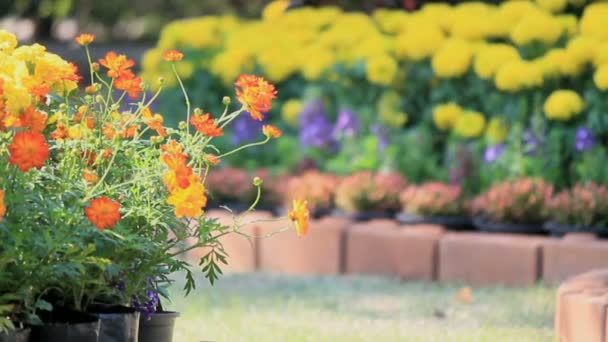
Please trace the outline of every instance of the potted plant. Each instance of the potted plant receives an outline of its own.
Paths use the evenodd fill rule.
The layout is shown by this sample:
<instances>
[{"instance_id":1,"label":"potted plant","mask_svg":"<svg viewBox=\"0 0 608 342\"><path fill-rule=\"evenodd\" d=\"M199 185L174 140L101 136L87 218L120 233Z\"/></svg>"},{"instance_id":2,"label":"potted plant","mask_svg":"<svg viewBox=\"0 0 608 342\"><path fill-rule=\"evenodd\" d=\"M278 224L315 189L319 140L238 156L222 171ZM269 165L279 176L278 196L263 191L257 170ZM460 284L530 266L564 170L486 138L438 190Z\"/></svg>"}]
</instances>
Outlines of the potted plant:
<instances>
[{"instance_id":1,"label":"potted plant","mask_svg":"<svg viewBox=\"0 0 608 342\"><path fill-rule=\"evenodd\" d=\"M302 198L308 201L310 211L313 217L318 218L322 217L331 213L334 205L334 197L340 178L332 174L319 172L315 170L305 172L301 175L293 177L288 181L285 199L285 206L288 207L293 200L297 198Z\"/></svg>"},{"instance_id":2,"label":"potted plant","mask_svg":"<svg viewBox=\"0 0 608 342\"><path fill-rule=\"evenodd\" d=\"M370 171L360 171L352 174L343 178L337 187L335 200L339 215L350 217L355 220L367 220L377 218L392 218L399 209L400 205L399 200L399 195L406 185L406 181L404 177L399 174L391 172L380 172L374 173Z\"/></svg>"},{"instance_id":3,"label":"potted plant","mask_svg":"<svg viewBox=\"0 0 608 342\"><path fill-rule=\"evenodd\" d=\"M588 183L578 183L572 188L563 190L551 199L547 206L547 214L549 221L545 223L545 227L552 235L561 236L567 233L584 232L605 235L608 231L608 187L590 182Z\"/></svg>"},{"instance_id":4,"label":"potted plant","mask_svg":"<svg viewBox=\"0 0 608 342\"><path fill-rule=\"evenodd\" d=\"M401 193L400 198L402 207L402 211L396 216L401 223L412 224L428 223L443 225L449 228L458 229L465 229L470 227L472 223L468 215L468 204L462 193L462 186L436 182L430 182L420 185L410 185Z\"/></svg>"},{"instance_id":5,"label":"potted plant","mask_svg":"<svg viewBox=\"0 0 608 342\"><path fill-rule=\"evenodd\" d=\"M476 227L483 231L513 233L526 233L531 234L544 232L543 225L545 218L545 208L550 200L553 193L553 187L540 178L522 178L511 181L506 181L495 184L488 190L475 198L472 203L472 211L475 216L473 221Z\"/></svg>"},{"instance_id":6,"label":"potted plant","mask_svg":"<svg viewBox=\"0 0 608 342\"><path fill-rule=\"evenodd\" d=\"M226 206L237 212L241 212L246 210L251 202L255 197L255 190L251 185L251 177L246 170L227 166L227 167L218 168L215 172L209 174L207 177L208 190L210 198L210 205L213 207L219 207Z\"/></svg>"},{"instance_id":7,"label":"potted plant","mask_svg":"<svg viewBox=\"0 0 608 342\"><path fill-rule=\"evenodd\" d=\"M177 128L164 127L164 116L153 111L151 105L162 90L162 79L154 93L130 70L135 63L126 56L111 51L97 63L89 59L91 83L80 96L77 83L80 78L72 65L38 45L17 47L17 38L5 31L0 31L0 60L14 67L0 69L0 229L3 244L0 248L0 308L3 312L0 329L8 330L23 324L33 326L33 341L111 341L115 339L133 341L149 335L147 330L154 326L153 341L170 341L176 314L163 312L160 298L168 298L168 289L176 274L184 274L186 295L196 287L194 273L197 267L212 284L221 273L220 264L226 261L220 239L225 234L240 233L242 215L235 215L235 222L227 227L204 215L208 203L206 178L222 158L249 147L264 144L280 135L278 128L266 124L260 132L260 141L241 146L231 151L219 151L210 143L240 115L250 115L259 121L271 107L277 91L264 78L244 74L235 82L239 108L230 112L230 97L223 98L224 113L216 117L199 109L192 109L187 92L182 88L187 110L179 115L184 119ZM298 234L307 232L308 212L305 201L296 200L288 216L296 225ZM208 251L194 266L179 257L192 249L202 247ZM163 57L173 70L184 54L170 49ZM76 40L87 49L94 39L94 35L82 34ZM253 210L260 199L260 182L253 182L258 191L247 211ZM140 321L132 309L143 312Z\"/></svg>"}]
</instances>

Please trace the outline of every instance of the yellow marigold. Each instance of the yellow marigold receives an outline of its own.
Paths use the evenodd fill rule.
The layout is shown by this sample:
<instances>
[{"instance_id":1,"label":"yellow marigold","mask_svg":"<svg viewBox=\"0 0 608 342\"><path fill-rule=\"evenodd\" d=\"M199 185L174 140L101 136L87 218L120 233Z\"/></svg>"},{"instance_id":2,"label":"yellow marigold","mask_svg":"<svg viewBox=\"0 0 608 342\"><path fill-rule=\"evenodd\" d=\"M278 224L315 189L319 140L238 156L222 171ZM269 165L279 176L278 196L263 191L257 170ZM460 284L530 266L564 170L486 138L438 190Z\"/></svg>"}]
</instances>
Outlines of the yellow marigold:
<instances>
[{"instance_id":1,"label":"yellow marigold","mask_svg":"<svg viewBox=\"0 0 608 342\"><path fill-rule=\"evenodd\" d=\"M547 118L554 120L567 121L581 112L585 106L584 100L575 92L571 90L556 90L546 100L544 104L544 111Z\"/></svg>"},{"instance_id":2,"label":"yellow marigold","mask_svg":"<svg viewBox=\"0 0 608 342\"><path fill-rule=\"evenodd\" d=\"M483 133L486 123L485 117L481 113L469 111L460 116L454 128L455 133L460 136L464 138L474 138L479 136Z\"/></svg>"},{"instance_id":3,"label":"yellow marigold","mask_svg":"<svg viewBox=\"0 0 608 342\"><path fill-rule=\"evenodd\" d=\"M608 63L608 41L599 44L595 50L595 54L593 58L593 65L597 67Z\"/></svg>"},{"instance_id":4,"label":"yellow marigold","mask_svg":"<svg viewBox=\"0 0 608 342\"><path fill-rule=\"evenodd\" d=\"M309 58L303 59L301 65L301 72L304 78L309 81L315 81L320 79L322 75L336 63L336 55L330 50L317 47L308 49L304 55L311 57Z\"/></svg>"},{"instance_id":5,"label":"yellow marigold","mask_svg":"<svg viewBox=\"0 0 608 342\"><path fill-rule=\"evenodd\" d=\"M299 116L302 110L303 106L302 101L295 99L290 99L284 103L282 109L281 113L283 120L292 126L296 127L298 124Z\"/></svg>"},{"instance_id":6,"label":"yellow marigold","mask_svg":"<svg viewBox=\"0 0 608 342\"><path fill-rule=\"evenodd\" d=\"M608 90L608 64L604 64L597 69L594 75L594 81L597 88L601 90Z\"/></svg>"},{"instance_id":7,"label":"yellow marigold","mask_svg":"<svg viewBox=\"0 0 608 342\"><path fill-rule=\"evenodd\" d=\"M567 0L536 0L537 5L541 8L549 12L556 13L562 12L565 8L567 5Z\"/></svg>"},{"instance_id":8,"label":"yellow marigold","mask_svg":"<svg viewBox=\"0 0 608 342\"><path fill-rule=\"evenodd\" d=\"M563 28L565 33L569 36L573 36L577 34L578 32L578 18L574 15L561 15L556 17L558 21L559 21Z\"/></svg>"},{"instance_id":9,"label":"yellow marigold","mask_svg":"<svg viewBox=\"0 0 608 342\"><path fill-rule=\"evenodd\" d=\"M555 18L545 12L538 10L533 10L528 12L528 14L511 30L510 39L518 45L525 45L534 42L541 42L550 45L556 43L563 33L564 29L560 22Z\"/></svg>"},{"instance_id":10,"label":"yellow marigold","mask_svg":"<svg viewBox=\"0 0 608 342\"><path fill-rule=\"evenodd\" d=\"M472 61L473 54L473 50L470 44L462 39L452 38L446 42L438 52L432 57L432 66L435 73L437 76L445 78L451 78L463 76L469 69Z\"/></svg>"},{"instance_id":11,"label":"yellow marigold","mask_svg":"<svg viewBox=\"0 0 608 342\"><path fill-rule=\"evenodd\" d=\"M554 49L549 51L542 57L537 60L537 64L542 70L543 74L552 77L567 76L572 77L577 76L584 70L585 64L570 51L562 48Z\"/></svg>"},{"instance_id":12,"label":"yellow marigold","mask_svg":"<svg viewBox=\"0 0 608 342\"><path fill-rule=\"evenodd\" d=\"M437 128L444 131L452 129L456 124L464 113L464 111L457 103L450 102L450 103L439 105L433 108L433 120Z\"/></svg>"},{"instance_id":13,"label":"yellow marigold","mask_svg":"<svg viewBox=\"0 0 608 342\"><path fill-rule=\"evenodd\" d=\"M440 48L443 43L445 36L443 32L439 26L431 24L428 24L417 27L415 33L404 33L399 36L396 41L396 50L398 57L405 58L409 58L415 60L421 60L432 55Z\"/></svg>"},{"instance_id":14,"label":"yellow marigold","mask_svg":"<svg viewBox=\"0 0 608 342\"><path fill-rule=\"evenodd\" d=\"M0 30L0 51L4 52L5 53L10 53L15 49L18 44L18 40L14 34L8 31L4 30Z\"/></svg>"},{"instance_id":15,"label":"yellow marigold","mask_svg":"<svg viewBox=\"0 0 608 342\"><path fill-rule=\"evenodd\" d=\"M276 0L269 3L263 10L262 15L263 19L267 20L272 19L276 19L282 16L290 5L290 0Z\"/></svg>"},{"instance_id":16,"label":"yellow marigold","mask_svg":"<svg viewBox=\"0 0 608 342\"><path fill-rule=\"evenodd\" d=\"M391 84L395 78L397 72L398 66L396 61L391 57L387 55L383 54L373 57L368 60L366 71L367 77L370 83L386 86Z\"/></svg>"},{"instance_id":17,"label":"yellow marigold","mask_svg":"<svg viewBox=\"0 0 608 342\"><path fill-rule=\"evenodd\" d=\"M577 60L578 62L582 64L590 62L594 59L599 41L593 37L583 36L578 36L568 41L567 47L567 51L571 53Z\"/></svg>"},{"instance_id":18,"label":"yellow marigold","mask_svg":"<svg viewBox=\"0 0 608 342\"><path fill-rule=\"evenodd\" d=\"M485 133L486 139L489 143L493 144L497 144L501 143L505 141L507 137L509 129L506 123L503 118L497 117L493 117L489 122Z\"/></svg>"},{"instance_id":19,"label":"yellow marigold","mask_svg":"<svg viewBox=\"0 0 608 342\"><path fill-rule=\"evenodd\" d=\"M482 78L487 79L492 78L500 67L506 63L511 61L520 59L519 53L517 49L510 45L504 44L492 44L481 48L475 56L474 69L477 75Z\"/></svg>"},{"instance_id":20,"label":"yellow marigold","mask_svg":"<svg viewBox=\"0 0 608 342\"><path fill-rule=\"evenodd\" d=\"M581 34L594 37L603 40L608 40L608 26L605 19L608 18L608 3L599 2L588 5L585 9L579 25Z\"/></svg>"},{"instance_id":21,"label":"yellow marigold","mask_svg":"<svg viewBox=\"0 0 608 342\"><path fill-rule=\"evenodd\" d=\"M186 188L179 188L175 190L167 200L167 203L175 207L175 215L179 218L187 217L192 218L199 217L203 214L203 210L207 204L207 198L205 192L205 188L203 184L199 182L193 182Z\"/></svg>"},{"instance_id":22,"label":"yellow marigold","mask_svg":"<svg viewBox=\"0 0 608 342\"><path fill-rule=\"evenodd\" d=\"M40 58L44 56L46 49L44 46L37 44L31 45L25 45L17 47L13 52L12 55L16 58L23 61L34 63Z\"/></svg>"},{"instance_id":23,"label":"yellow marigold","mask_svg":"<svg viewBox=\"0 0 608 342\"><path fill-rule=\"evenodd\" d=\"M495 85L499 90L513 92L526 88L542 85L543 81L543 75L541 67L536 63L520 60L516 60L509 62L499 68L495 76Z\"/></svg>"}]
</instances>

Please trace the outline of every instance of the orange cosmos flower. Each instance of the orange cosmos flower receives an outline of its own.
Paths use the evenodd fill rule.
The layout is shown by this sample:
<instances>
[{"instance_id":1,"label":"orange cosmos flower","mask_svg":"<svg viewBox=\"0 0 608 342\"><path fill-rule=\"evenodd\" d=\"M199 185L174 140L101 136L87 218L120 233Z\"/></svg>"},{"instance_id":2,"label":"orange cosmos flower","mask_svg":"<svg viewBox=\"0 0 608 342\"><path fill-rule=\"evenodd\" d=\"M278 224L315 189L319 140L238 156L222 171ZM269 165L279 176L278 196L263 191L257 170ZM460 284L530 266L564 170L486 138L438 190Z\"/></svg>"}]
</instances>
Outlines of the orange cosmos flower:
<instances>
[{"instance_id":1,"label":"orange cosmos flower","mask_svg":"<svg viewBox=\"0 0 608 342\"><path fill-rule=\"evenodd\" d=\"M114 86L118 90L126 91L132 99L138 99L143 91L141 78L135 76L130 70L119 77L115 80Z\"/></svg>"},{"instance_id":2,"label":"orange cosmos flower","mask_svg":"<svg viewBox=\"0 0 608 342\"><path fill-rule=\"evenodd\" d=\"M6 213L5 198L4 200L5 194L4 190L0 190L0 222L1 222Z\"/></svg>"},{"instance_id":3,"label":"orange cosmos flower","mask_svg":"<svg viewBox=\"0 0 608 342\"><path fill-rule=\"evenodd\" d=\"M200 177L194 175L191 167L184 165L180 166L182 167L175 168L170 171L163 176L163 180L169 191L172 193L178 189L183 189L187 188L194 182L200 182Z\"/></svg>"},{"instance_id":4,"label":"orange cosmos flower","mask_svg":"<svg viewBox=\"0 0 608 342\"><path fill-rule=\"evenodd\" d=\"M204 158L206 162L212 165L216 165L220 163L221 161L221 160L218 156L214 154L208 153L209 154L205 154Z\"/></svg>"},{"instance_id":5,"label":"orange cosmos flower","mask_svg":"<svg viewBox=\"0 0 608 342\"><path fill-rule=\"evenodd\" d=\"M154 130L162 137L166 137L167 133L164 124L164 117L160 114L153 114L149 108L143 108L142 114L144 121L150 128Z\"/></svg>"},{"instance_id":6,"label":"orange cosmos flower","mask_svg":"<svg viewBox=\"0 0 608 342\"><path fill-rule=\"evenodd\" d=\"M185 189L178 189L172 193L172 195L167 199L167 203L175 207L175 215L179 218L188 217L192 218L201 216L204 212L203 210L207 203L207 198L205 192L205 188L203 184L199 182L195 182Z\"/></svg>"},{"instance_id":7,"label":"orange cosmos flower","mask_svg":"<svg viewBox=\"0 0 608 342\"><path fill-rule=\"evenodd\" d=\"M172 62L180 61L183 59L184 55L183 53L178 50L172 49L173 50L168 50L163 53L163 58L165 61Z\"/></svg>"},{"instance_id":8,"label":"orange cosmos flower","mask_svg":"<svg viewBox=\"0 0 608 342\"><path fill-rule=\"evenodd\" d=\"M297 199L293 201L293 208L288 215L290 220L295 223L296 227L297 235L302 236L307 234L309 230L309 211L307 207L308 203L304 200L297 200Z\"/></svg>"},{"instance_id":9,"label":"orange cosmos flower","mask_svg":"<svg viewBox=\"0 0 608 342\"><path fill-rule=\"evenodd\" d=\"M196 129L196 130L204 135L212 137L218 136L222 136L224 134L222 128L217 126L216 122L211 116L211 114L207 113L203 115L195 115L191 117L190 122Z\"/></svg>"},{"instance_id":10,"label":"orange cosmos flower","mask_svg":"<svg viewBox=\"0 0 608 342\"><path fill-rule=\"evenodd\" d=\"M100 64L108 68L107 74L109 77L116 78L120 77L126 74L132 74L130 68L134 66L135 62L127 57L126 55L120 54L120 55L113 51L111 51L106 54L105 58L99 60Z\"/></svg>"},{"instance_id":11,"label":"orange cosmos flower","mask_svg":"<svg viewBox=\"0 0 608 342\"><path fill-rule=\"evenodd\" d=\"M50 153L49 146L44 135L40 133L32 132L19 132L14 136L13 141L9 147L10 155L9 162L12 164L17 166L21 171L26 172L33 168L42 168L49 157Z\"/></svg>"},{"instance_id":12,"label":"orange cosmos flower","mask_svg":"<svg viewBox=\"0 0 608 342\"><path fill-rule=\"evenodd\" d=\"M95 40L95 36L94 34L86 33L82 33L76 37L75 40L79 45L86 46L94 42Z\"/></svg>"},{"instance_id":13,"label":"orange cosmos flower","mask_svg":"<svg viewBox=\"0 0 608 342\"><path fill-rule=\"evenodd\" d=\"M23 113L20 117L20 123L22 127L27 128L33 132L41 133L45 129L46 125L47 118L47 114L38 110L34 106L29 106Z\"/></svg>"},{"instance_id":14,"label":"orange cosmos flower","mask_svg":"<svg viewBox=\"0 0 608 342\"><path fill-rule=\"evenodd\" d=\"M85 210L86 216L98 229L103 230L115 227L118 222L121 218L120 210L121 206L120 204L106 197L100 197L91 201L90 205Z\"/></svg>"},{"instance_id":15,"label":"orange cosmos flower","mask_svg":"<svg viewBox=\"0 0 608 342\"><path fill-rule=\"evenodd\" d=\"M263 114L271 110L272 106L272 100L277 97L277 91L273 85L263 78L253 75L242 75L237 79L236 86L236 93L238 99L254 119L259 121L263 120L264 116Z\"/></svg>"},{"instance_id":16,"label":"orange cosmos flower","mask_svg":"<svg viewBox=\"0 0 608 342\"><path fill-rule=\"evenodd\" d=\"M83 174L83 178L87 183L92 185L93 184L97 183L99 181L99 177L97 173L93 170L89 169L85 169Z\"/></svg>"},{"instance_id":17,"label":"orange cosmos flower","mask_svg":"<svg viewBox=\"0 0 608 342\"><path fill-rule=\"evenodd\" d=\"M58 123L55 130L51 134L51 138L58 141L63 141L68 135L68 131L65 124L61 123Z\"/></svg>"},{"instance_id":18,"label":"orange cosmos flower","mask_svg":"<svg viewBox=\"0 0 608 342\"><path fill-rule=\"evenodd\" d=\"M269 137L270 138L278 138L282 136L282 131L277 127L273 125L264 125L262 129L265 136Z\"/></svg>"}]
</instances>

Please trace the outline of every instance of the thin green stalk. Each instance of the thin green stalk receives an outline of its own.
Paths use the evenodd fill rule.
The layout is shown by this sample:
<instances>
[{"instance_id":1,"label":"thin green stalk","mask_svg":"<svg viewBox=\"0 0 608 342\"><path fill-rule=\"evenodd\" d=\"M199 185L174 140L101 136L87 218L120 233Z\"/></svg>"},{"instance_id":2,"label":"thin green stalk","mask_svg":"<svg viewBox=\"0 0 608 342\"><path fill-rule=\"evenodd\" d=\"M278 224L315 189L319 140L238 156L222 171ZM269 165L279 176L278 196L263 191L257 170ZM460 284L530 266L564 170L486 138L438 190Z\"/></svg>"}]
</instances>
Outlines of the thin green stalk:
<instances>
[{"instance_id":1,"label":"thin green stalk","mask_svg":"<svg viewBox=\"0 0 608 342\"><path fill-rule=\"evenodd\" d=\"M187 121L186 119L187 125L187 132L189 135L190 121L190 115L191 105L187 92L183 83L177 72L177 71L175 67L175 63L171 63L171 66L174 73L177 79L186 102L187 110Z\"/></svg>"},{"instance_id":2,"label":"thin green stalk","mask_svg":"<svg viewBox=\"0 0 608 342\"><path fill-rule=\"evenodd\" d=\"M265 140L259 142L247 144L248 145L244 145L222 155L218 156L218 158L223 158L227 156L231 155L247 148L263 145L267 143L270 139L270 138L268 135Z\"/></svg>"}]
</instances>

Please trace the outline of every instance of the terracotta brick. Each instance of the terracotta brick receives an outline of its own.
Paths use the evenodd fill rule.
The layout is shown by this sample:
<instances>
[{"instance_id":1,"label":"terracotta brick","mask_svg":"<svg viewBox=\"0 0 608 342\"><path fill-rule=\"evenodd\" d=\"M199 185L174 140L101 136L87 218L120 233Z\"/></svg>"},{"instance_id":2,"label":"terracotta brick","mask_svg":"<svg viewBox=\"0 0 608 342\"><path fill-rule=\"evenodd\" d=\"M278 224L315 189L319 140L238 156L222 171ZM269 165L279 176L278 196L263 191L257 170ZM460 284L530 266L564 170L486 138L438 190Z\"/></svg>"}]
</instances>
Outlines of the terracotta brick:
<instances>
[{"instance_id":1,"label":"terracotta brick","mask_svg":"<svg viewBox=\"0 0 608 342\"><path fill-rule=\"evenodd\" d=\"M439 255L439 280L445 282L462 282L475 286L494 286L498 285L513 286L531 286L539 279L540 273L541 245L545 238L519 235L478 233L447 233L440 242Z\"/></svg>"},{"instance_id":2,"label":"terracotta brick","mask_svg":"<svg viewBox=\"0 0 608 342\"><path fill-rule=\"evenodd\" d=\"M575 277L562 284L558 290L557 299L555 322L556 335L561 342L576 342L580 341L591 342L606 342L608 337L607 326L608 317L607 313L608 303L608 270L598 270Z\"/></svg>"},{"instance_id":3,"label":"terracotta brick","mask_svg":"<svg viewBox=\"0 0 608 342\"><path fill-rule=\"evenodd\" d=\"M280 233L267 238L258 239L259 251L260 270L268 272L275 272L299 275L336 275L341 273L343 234L349 223L347 219L335 217L327 217L317 220L311 220L309 234L298 237L293 230ZM279 223L270 223L260 226L260 234L269 234L283 227L288 227L291 223L285 220Z\"/></svg>"},{"instance_id":4,"label":"terracotta brick","mask_svg":"<svg viewBox=\"0 0 608 342\"><path fill-rule=\"evenodd\" d=\"M543 243L542 249L543 253L543 280L549 283L558 283L573 276L596 269L608 266L608 241L599 240L571 239L550 239Z\"/></svg>"},{"instance_id":5,"label":"terracotta brick","mask_svg":"<svg viewBox=\"0 0 608 342\"><path fill-rule=\"evenodd\" d=\"M258 266L257 257L258 239L249 239L242 235L231 233L220 238L225 251L228 255L227 259L228 265L222 265L223 272L252 272L257 270ZM240 231L251 236L255 236L259 235L259 223L246 224L260 220L272 219L272 214L264 211L256 211L247 214L242 218ZM225 210L211 210L206 215L211 218L217 218L221 224L227 225L231 225L233 221L232 215ZM208 252L206 249L200 248L192 251L188 257L193 262L197 261Z\"/></svg>"},{"instance_id":6,"label":"terracotta brick","mask_svg":"<svg viewBox=\"0 0 608 342\"><path fill-rule=\"evenodd\" d=\"M346 242L346 273L353 274L367 274L392 276L407 280L433 281L436 277L436 259L438 242L443 232L442 228L436 226L426 225L406 226L398 227L396 223L384 221L370 222L356 224L348 230Z\"/></svg>"}]
</instances>

